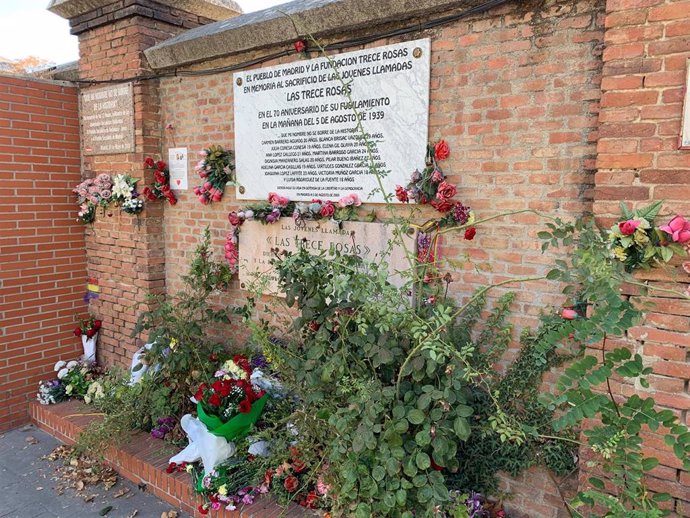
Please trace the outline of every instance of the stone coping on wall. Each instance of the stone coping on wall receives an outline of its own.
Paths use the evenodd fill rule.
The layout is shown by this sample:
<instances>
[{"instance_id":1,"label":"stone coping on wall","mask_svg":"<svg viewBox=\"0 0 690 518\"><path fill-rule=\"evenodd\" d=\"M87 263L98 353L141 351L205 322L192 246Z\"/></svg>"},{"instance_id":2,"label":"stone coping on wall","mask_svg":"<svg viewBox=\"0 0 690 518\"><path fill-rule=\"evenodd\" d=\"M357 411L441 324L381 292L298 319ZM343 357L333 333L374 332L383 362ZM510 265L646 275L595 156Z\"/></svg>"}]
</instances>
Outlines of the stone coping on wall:
<instances>
[{"instance_id":1,"label":"stone coping on wall","mask_svg":"<svg viewBox=\"0 0 690 518\"><path fill-rule=\"evenodd\" d=\"M214 20L223 20L244 12L235 0L154 0L158 3L176 9ZM131 0L51 0L47 8L50 11L64 18L70 19L104 9L121 8L133 3Z\"/></svg>"},{"instance_id":2,"label":"stone coping on wall","mask_svg":"<svg viewBox=\"0 0 690 518\"><path fill-rule=\"evenodd\" d=\"M256 49L290 44L300 37L310 34L319 37L331 34L358 30L393 21L400 22L414 18L459 9L464 10L483 5L496 5L503 2L499 0L484 1L480 0L297 0L281 5L192 29L150 48L144 52L152 69L166 69L250 51Z\"/></svg>"},{"instance_id":3,"label":"stone coping on wall","mask_svg":"<svg viewBox=\"0 0 690 518\"><path fill-rule=\"evenodd\" d=\"M203 502L200 497L193 492L191 478L187 473L165 473L169 458L180 450L143 432L132 432L129 438L118 447L112 446L104 453L106 461L122 476L137 484L146 484L146 490L172 506L196 517L202 517L196 507ZM41 405L36 402L30 402L30 412L32 421L40 428L67 444L73 444L80 433L92 422L101 418L93 414L94 410L78 400L71 400L57 405ZM314 516L295 504L286 510L269 498L259 497L251 506L235 511L226 511L222 509L211 514L215 518L305 518Z\"/></svg>"}]
</instances>

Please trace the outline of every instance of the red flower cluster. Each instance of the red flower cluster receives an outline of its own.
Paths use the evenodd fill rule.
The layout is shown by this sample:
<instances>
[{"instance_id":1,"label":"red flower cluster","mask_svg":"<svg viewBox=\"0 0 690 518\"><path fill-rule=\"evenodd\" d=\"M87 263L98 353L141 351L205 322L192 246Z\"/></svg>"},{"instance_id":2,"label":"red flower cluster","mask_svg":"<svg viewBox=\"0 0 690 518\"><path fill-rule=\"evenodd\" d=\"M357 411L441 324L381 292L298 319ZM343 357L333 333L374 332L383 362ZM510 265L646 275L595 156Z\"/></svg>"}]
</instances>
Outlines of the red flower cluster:
<instances>
[{"instance_id":1,"label":"red flower cluster","mask_svg":"<svg viewBox=\"0 0 690 518\"><path fill-rule=\"evenodd\" d=\"M153 171L154 177L154 182L151 188L145 187L142 192L145 197L150 201L155 201L163 198L167 199L170 205L176 205L177 199L169 184L170 179L168 165L163 161L154 161L152 157L147 157L144 163L146 170Z\"/></svg>"},{"instance_id":2,"label":"red flower cluster","mask_svg":"<svg viewBox=\"0 0 690 518\"><path fill-rule=\"evenodd\" d=\"M185 462L179 463L181 464L177 464L174 462L170 462L165 471L169 474L176 472L182 472L186 471L187 463Z\"/></svg>"},{"instance_id":3,"label":"red flower cluster","mask_svg":"<svg viewBox=\"0 0 690 518\"><path fill-rule=\"evenodd\" d=\"M241 355L235 355L232 362L244 372L244 377L238 379L226 374L222 369L216 374L220 374L211 384L201 383L194 397L202 406L207 414L215 415L226 421L239 413L250 413L253 403L265 395L263 390L255 391L250 380L253 372L248 359Z\"/></svg>"},{"instance_id":4,"label":"red flower cluster","mask_svg":"<svg viewBox=\"0 0 690 518\"><path fill-rule=\"evenodd\" d=\"M79 337L85 334L88 338L92 338L97 333L98 333L102 326L102 321L92 317L80 321L79 325L75 328L73 332L76 337Z\"/></svg>"},{"instance_id":5,"label":"red flower cluster","mask_svg":"<svg viewBox=\"0 0 690 518\"><path fill-rule=\"evenodd\" d=\"M401 203L408 203L411 199L420 204L429 204L442 213L447 213L454 209L456 203L452 199L457 193L456 186L448 182L437 162L447 159L450 154L449 146L445 140L441 140L435 144L427 146L426 168L421 172L415 170L409 183L406 188L399 185L395 187L395 196Z\"/></svg>"}]
</instances>

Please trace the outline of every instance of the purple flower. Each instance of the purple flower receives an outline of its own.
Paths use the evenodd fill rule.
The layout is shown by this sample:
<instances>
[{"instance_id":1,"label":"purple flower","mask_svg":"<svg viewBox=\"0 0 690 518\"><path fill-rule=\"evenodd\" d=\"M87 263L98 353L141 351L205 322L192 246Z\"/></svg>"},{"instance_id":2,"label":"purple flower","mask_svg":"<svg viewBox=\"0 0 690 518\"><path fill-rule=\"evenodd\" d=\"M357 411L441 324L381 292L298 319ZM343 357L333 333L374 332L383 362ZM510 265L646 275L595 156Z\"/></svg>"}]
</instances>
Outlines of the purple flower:
<instances>
[{"instance_id":1,"label":"purple flower","mask_svg":"<svg viewBox=\"0 0 690 518\"><path fill-rule=\"evenodd\" d=\"M245 505L250 505L253 503L254 499L252 495L248 494L247 494L243 496L242 501Z\"/></svg>"},{"instance_id":2,"label":"purple flower","mask_svg":"<svg viewBox=\"0 0 690 518\"><path fill-rule=\"evenodd\" d=\"M158 428L155 428L151 430L151 436L154 438L159 439L163 439L165 436L165 432Z\"/></svg>"},{"instance_id":3,"label":"purple flower","mask_svg":"<svg viewBox=\"0 0 690 518\"><path fill-rule=\"evenodd\" d=\"M258 369L265 368L269 366L269 364L267 360L263 354L257 354L252 357L250 361L250 366L254 369Z\"/></svg>"},{"instance_id":4,"label":"purple flower","mask_svg":"<svg viewBox=\"0 0 690 518\"><path fill-rule=\"evenodd\" d=\"M454 220L460 225L464 225L468 221L470 214L470 207L464 206L461 202L457 202L451 212Z\"/></svg>"}]
</instances>

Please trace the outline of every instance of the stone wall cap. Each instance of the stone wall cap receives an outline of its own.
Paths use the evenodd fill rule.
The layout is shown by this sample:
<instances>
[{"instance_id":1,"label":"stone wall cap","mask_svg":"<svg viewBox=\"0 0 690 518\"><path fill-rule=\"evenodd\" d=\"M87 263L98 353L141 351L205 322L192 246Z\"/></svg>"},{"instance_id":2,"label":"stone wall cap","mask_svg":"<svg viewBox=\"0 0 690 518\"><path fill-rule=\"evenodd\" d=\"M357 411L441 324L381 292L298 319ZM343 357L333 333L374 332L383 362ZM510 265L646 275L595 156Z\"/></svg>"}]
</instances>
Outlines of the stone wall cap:
<instances>
[{"instance_id":1,"label":"stone wall cap","mask_svg":"<svg viewBox=\"0 0 690 518\"><path fill-rule=\"evenodd\" d=\"M145 54L150 66L157 70L171 68L262 48L291 43L304 34L297 34L295 27L318 37L333 33L369 27L389 21L400 21L435 12L441 12L456 8L468 8L483 4L483 0L296 0L291 2L189 30L146 50Z\"/></svg>"},{"instance_id":2,"label":"stone wall cap","mask_svg":"<svg viewBox=\"0 0 690 518\"><path fill-rule=\"evenodd\" d=\"M214 20L224 20L238 15L244 12L236 1L232 0L154 0L160 4L196 15ZM77 17L122 0L50 0L47 9L52 12L64 18L69 19Z\"/></svg>"}]
</instances>

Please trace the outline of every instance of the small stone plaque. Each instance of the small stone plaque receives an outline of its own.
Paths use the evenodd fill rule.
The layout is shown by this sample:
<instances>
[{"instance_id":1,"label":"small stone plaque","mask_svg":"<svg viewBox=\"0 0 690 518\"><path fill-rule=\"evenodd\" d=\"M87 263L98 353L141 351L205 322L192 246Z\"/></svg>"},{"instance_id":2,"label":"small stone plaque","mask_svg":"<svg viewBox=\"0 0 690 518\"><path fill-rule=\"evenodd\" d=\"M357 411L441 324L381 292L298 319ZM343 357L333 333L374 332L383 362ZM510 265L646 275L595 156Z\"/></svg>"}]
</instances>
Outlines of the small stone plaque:
<instances>
[{"instance_id":1,"label":"small stone plaque","mask_svg":"<svg viewBox=\"0 0 690 518\"><path fill-rule=\"evenodd\" d=\"M240 265L239 276L242 289L250 289L254 285L262 284L256 280L263 275L270 280L262 287L265 294L279 295L277 274L269 262L275 255L274 249L296 252L301 243L314 253L339 251L344 254L352 254L357 255L370 262L379 261L384 251L388 250L388 242L393 236L393 226L380 223L344 222L341 229L332 221L308 222L297 225L292 218L283 218L274 224L264 225L257 221L248 221L243 224L240 236ZM389 268L391 283L401 285L404 281L400 274L395 272L410 269L403 246L397 244L386 258ZM407 249L414 253L415 236L405 237Z\"/></svg>"},{"instance_id":2,"label":"small stone plaque","mask_svg":"<svg viewBox=\"0 0 690 518\"><path fill-rule=\"evenodd\" d=\"M94 88L81 91L80 96L80 116L84 154L89 155L114 154L135 152L134 129L134 111L132 82L100 88Z\"/></svg>"}]
</instances>

